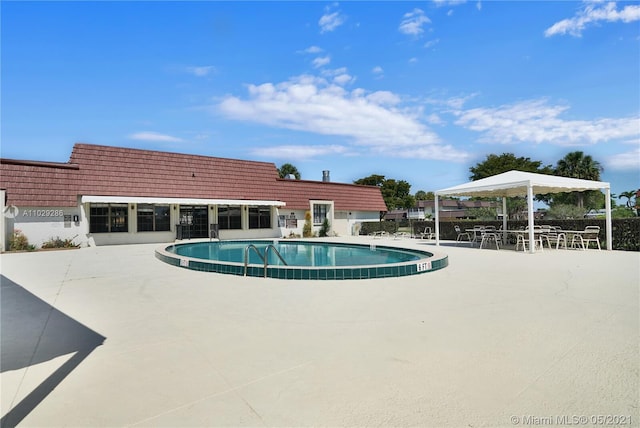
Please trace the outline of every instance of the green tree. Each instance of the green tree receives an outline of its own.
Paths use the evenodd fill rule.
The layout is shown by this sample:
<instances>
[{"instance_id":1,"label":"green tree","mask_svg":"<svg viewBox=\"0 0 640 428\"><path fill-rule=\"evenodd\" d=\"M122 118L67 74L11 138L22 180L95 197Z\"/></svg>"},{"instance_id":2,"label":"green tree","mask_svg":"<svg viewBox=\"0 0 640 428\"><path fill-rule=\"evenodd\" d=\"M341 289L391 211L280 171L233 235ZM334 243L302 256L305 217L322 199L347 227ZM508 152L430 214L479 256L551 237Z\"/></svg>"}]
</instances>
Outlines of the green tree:
<instances>
[{"instance_id":1,"label":"green tree","mask_svg":"<svg viewBox=\"0 0 640 428\"><path fill-rule=\"evenodd\" d=\"M603 172L603 168L599 162L594 160L590 155L586 155L581 151L575 151L569 153L557 162L555 170L555 175L573 178L600 181L600 172ZM591 191L566 193L551 195L552 201L550 205L555 203L576 205L580 208L600 208L605 205L602 193L596 190Z\"/></svg>"},{"instance_id":2,"label":"green tree","mask_svg":"<svg viewBox=\"0 0 640 428\"><path fill-rule=\"evenodd\" d=\"M583 218L584 214L584 210L579 208L574 205L570 205L560 204L556 203L550 207L545 217L547 219L579 219Z\"/></svg>"},{"instance_id":3,"label":"green tree","mask_svg":"<svg viewBox=\"0 0 640 428\"><path fill-rule=\"evenodd\" d=\"M504 153L501 155L489 154L485 160L469 168L471 174L469 178L474 181L509 171L515 170L545 174L553 174L553 169L551 165L543 166L542 161L533 161L527 157L517 157L512 153Z\"/></svg>"},{"instance_id":4,"label":"green tree","mask_svg":"<svg viewBox=\"0 0 640 428\"><path fill-rule=\"evenodd\" d=\"M284 163L278 170L280 178L284 178L288 176L288 175L292 175L294 176L296 180L300 180L301 176L297 168L293 165L289 163Z\"/></svg>"},{"instance_id":5,"label":"green tree","mask_svg":"<svg viewBox=\"0 0 640 428\"><path fill-rule=\"evenodd\" d=\"M363 185L382 187L385 181L385 176L381 175L374 175L376 174L363 178L359 179L355 181L354 180L354 184Z\"/></svg>"},{"instance_id":6,"label":"green tree","mask_svg":"<svg viewBox=\"0 0 640 428\"><path fill-rule=\"evenodd\" d=\"M414 196L415 200L434 200L435 196L434 192L428 191L430 192L426 192L422 190L420 190L416 192Z\"/></svg>"},{"instance_id":7,"label":"green tree","mask_svg":"<svg viewBox=\"0 0 640 428\"><path fill-rule=\"evenodd\" d=\"M469 168L471 180L477 180L513 170L545 174L553 174L553 167L550 165L543 165L543 161L534 161L527 157L517 157L512 153L504 153L500 155L491 154L487 156L485 160ZM521 214L526 211L526 199L519 197L511 197L507 199L507 214L509 218L516 219L520 218ZM536 200L545 200L545 195L536 195Z\"/></svg>"},{"instance_id":8,"label":"green tree","mask_svg":"<svg viewBox=\"0 0 640 428\"><path fill-rule=\"evenodd\" d=\"M380 188L384 201L389 209L410 208L415 206L415 199L410 193L411 184L404 180L386 179L385 176L379 175L372 175L355 181L354 184L376 186Z\"/></svg>"},{"instance_id":9,"label":"green tree","mask_svg":"<svg viewBox=\"0 0 640 428\"><path fill-rule=\"evenodd\" d=\"M634 198L636 194L636 192L632 190L633 191L629 191L621 192L619 196L618 195L618 199L623 198L627 198L626 206L630 209L632 209L636 205L632 202L632 198Z\"/></svg>"}]
</instances>

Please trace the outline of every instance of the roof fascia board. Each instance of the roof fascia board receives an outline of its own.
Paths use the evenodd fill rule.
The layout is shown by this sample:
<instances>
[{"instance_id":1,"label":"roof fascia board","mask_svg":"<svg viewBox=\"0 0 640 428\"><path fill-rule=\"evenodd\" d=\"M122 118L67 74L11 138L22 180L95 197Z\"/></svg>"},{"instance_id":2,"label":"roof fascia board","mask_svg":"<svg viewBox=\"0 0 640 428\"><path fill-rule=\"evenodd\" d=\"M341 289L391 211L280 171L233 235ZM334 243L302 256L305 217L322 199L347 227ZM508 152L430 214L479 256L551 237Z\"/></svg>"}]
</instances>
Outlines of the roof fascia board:
<instances>
[{"instance_id":1,"label":"roof fascia board","mask_svg":"<svg viewBox=\"0 0 640 428\"><path fill-rule=\"evenodd\" d=\"M286 202L270 200L252 200L230 199L211 199L189 198L171 198L149 197L104 196L92 195L84 195L80 198L82 203L112 203L167 204L190 205L251 205L286 206Z\"/></svg>"}]
</instances>

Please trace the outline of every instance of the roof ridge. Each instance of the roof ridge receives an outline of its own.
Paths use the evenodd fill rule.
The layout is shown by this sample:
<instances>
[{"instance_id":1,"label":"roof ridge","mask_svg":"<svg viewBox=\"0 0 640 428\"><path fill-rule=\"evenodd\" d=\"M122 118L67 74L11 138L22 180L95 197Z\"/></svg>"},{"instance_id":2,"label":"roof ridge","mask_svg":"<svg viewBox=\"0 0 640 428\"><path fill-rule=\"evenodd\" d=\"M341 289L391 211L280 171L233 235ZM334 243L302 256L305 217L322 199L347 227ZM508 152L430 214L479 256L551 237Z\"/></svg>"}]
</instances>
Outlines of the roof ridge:
<instances>
[{"instance_id":1,"label":"roof ridge","mask_svg":"<svg viewBox=\"0 0 640 428\"><path fill-rule=\"evenodd\" d=\"M121 146L102 145L86 143L75 143L71 153L71 160L76 152L76 149L84 147L91 149L104 149L112 151L119 150L123 150L131 152L139 152L151 154L170 155L181 157L186 157L208 159L208 160L215 159L225 161L231 161L270 165L277 169L276 165L272 162L251 160L234 158L230 158L197 154L191 154L176 152L136 148Z\"/></svg>"},{"instance_id":2,"label":"roof ridge","mask_svg":"<svg viewBox=\"0 0 640 428\"><path fill-rule=\"evenodd\" d=\"M79 169L79 165L69 162L54 162L46 161L24 160L4 158L0 158L0 163L4 164L8 164L29 166L33 166L51 168L74 169Z\"/></svg>"}]
</instances>

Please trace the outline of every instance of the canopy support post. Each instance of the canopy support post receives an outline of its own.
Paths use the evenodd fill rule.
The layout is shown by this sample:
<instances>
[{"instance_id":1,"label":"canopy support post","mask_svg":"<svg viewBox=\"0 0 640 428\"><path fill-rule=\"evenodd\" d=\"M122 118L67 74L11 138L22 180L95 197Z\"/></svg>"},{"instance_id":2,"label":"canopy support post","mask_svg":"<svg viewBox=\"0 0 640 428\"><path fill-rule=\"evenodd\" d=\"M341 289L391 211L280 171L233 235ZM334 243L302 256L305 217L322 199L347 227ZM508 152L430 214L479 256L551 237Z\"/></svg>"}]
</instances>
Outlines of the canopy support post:
<instances>
[{"instance_id":1,"label":"canopy support post","mask_svg":"<svg viewBox=\"0 0 640 428\"><path fill-rule=\"evenodd\" d=\"M610 188L605 188L605 205L606 211L605 228L606 234L607 250L612 250L612 230L611 207L611 192Z\"/></svg>"},{"instance_id":2,"label":"canopy support post","mask_svg":"<svg viewBox=\"0 0 640 428\"><path fill-rule=\"evenodd\" d=\"M440 246L440 242L439 235L440 237L439 228L439 217L438 200L438 196L439 195L435 194L434 203L435 225L435 240L436 246Z\"/></svg>"},{"instance_id":3,"label":"canopy support post","mask_svg":"<svg viewBox=\"0 0 640 428\"><path fill-rule=\"evenodd\" d=\"M534 230L534 225L533 202L533 187L530 182L527 186L527 201L528 221L529 253L535 253L535 248L534 241L535 243Z\"/></svg>"},{"instance_id":4,"label":"canopy support post","mask_svg":"<svg viewBox=\"0 0 640 428\"><path fill-rule=\"evenodd\" d=\"M507 241L507 200L505 196L503 196L502 199L502 212L503 220L502 224L503 236L503 242L506 243Z\"/></svg>"}]
</instances>

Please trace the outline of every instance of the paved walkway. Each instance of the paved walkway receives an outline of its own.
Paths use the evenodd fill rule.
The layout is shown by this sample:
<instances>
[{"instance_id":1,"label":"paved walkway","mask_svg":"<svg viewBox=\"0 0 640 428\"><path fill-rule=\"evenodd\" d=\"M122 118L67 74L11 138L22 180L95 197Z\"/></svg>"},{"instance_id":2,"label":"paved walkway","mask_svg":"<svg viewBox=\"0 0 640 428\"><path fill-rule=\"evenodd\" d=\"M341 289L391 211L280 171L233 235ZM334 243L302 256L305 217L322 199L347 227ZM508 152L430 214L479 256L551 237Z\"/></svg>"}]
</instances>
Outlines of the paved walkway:
<instances>
[{"instance_id":1,"label":"paved walkway","mask_svg":"<svg viewBox=\"0 0 640 428\"><path fill-rule=\"evenodd\" d=\"M639 426L640 253L552 250L534 254L444 246L439 248L450 255L448 269L404 278L349 281L286 281L202 273L169 266L153 258L156 245L131 245L74 250L2 255L2 415L10 426L9 416L24 426L114 427L118 426L336 426L508 427L552 418L555 425L567 418L601 415L631 416L631 426ZM433 248L426 241L359 238L360 242Z\"/></svg>"}]
</instances>

